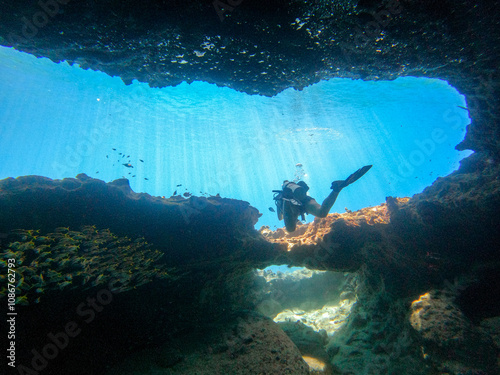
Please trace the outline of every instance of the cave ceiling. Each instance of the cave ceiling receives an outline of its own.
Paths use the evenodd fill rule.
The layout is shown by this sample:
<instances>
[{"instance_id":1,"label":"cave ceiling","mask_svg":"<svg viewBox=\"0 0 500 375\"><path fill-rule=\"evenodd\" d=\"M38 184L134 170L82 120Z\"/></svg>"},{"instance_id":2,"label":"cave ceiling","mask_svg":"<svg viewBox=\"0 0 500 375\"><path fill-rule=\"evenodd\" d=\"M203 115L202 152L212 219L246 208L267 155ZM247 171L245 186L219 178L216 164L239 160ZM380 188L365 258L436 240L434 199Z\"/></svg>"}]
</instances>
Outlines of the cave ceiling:
<instances>
[{"instance_id":1,"label":"cave ceiling","mask_svg":"<svg viewBox=\"0 0 500 375\"><path fill-rule=\"evenodd\" d=\"M135 80L148 83L152 87L174 86L182 82L204 81L251 94L272 96L290 87L301 89L320 80L336 77L369 80L391 80L403 76L429 77L445 79L467 97L473 126L458 148L499 154L498 117L498 59L500 20L498 9L499 1L373 0L309 1L211 0L183 1L150 0L142 1L112 1L48 0L17 2L1 0L0 44L59 62L64 61L119 77L128 85Z\"/></svg>"}]
</instances>

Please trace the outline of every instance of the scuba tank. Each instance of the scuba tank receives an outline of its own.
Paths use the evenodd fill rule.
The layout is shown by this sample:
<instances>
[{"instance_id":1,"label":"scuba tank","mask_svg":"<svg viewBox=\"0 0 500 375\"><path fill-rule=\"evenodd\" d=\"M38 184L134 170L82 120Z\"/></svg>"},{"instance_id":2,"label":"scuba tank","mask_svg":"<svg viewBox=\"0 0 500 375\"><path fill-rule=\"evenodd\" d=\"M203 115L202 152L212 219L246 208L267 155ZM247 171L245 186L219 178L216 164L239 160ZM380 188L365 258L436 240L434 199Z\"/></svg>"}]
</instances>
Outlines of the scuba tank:
<instances>
[{"instance_id":1,"label":"scuba tank","mask_svg":"<svg viewBox=\"0 0 500 375\"><path fill-rule=\"evenodd\" d=\"M291 199L295 199L299 201L303 201L306 197L307 195L306 194L309 189L308 185L303 181L300 181L297 183L285 181L283 185L283 194L285 198Z\"/></svg>"},{"instance_id":2,"label":"scuba tank","mask_svg":"<svg viewBox=\"0 0 500 375\"><path fill-rule=\"evenodd\" d=\"M276 204L277 210L278 219L283 221L284 211L284 204L291 204L295 206L302 206L302 202L307 196L307 192L309 189L308 185L304 182L300 181L297 183L285 181L283 185L282 190L273 190L275 194L274 199ZM302 220L305 220L304 214L302 211L301 214Z\"/></svg>"}]
</instances>

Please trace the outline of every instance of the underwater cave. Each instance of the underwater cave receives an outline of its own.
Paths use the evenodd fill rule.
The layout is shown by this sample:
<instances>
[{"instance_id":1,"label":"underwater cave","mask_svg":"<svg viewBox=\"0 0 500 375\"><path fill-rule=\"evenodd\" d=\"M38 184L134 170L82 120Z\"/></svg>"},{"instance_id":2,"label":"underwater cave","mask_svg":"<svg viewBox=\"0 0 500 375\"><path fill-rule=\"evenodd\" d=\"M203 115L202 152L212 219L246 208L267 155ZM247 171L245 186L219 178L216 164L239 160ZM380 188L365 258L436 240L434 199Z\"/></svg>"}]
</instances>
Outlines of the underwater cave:
<instances>
[{"instance_id":1,"label":"underwater cave","mask_svg":"<svg viewBox=\"0 0 500 375\"><path fill-rule=\"evenodd\" d=\"M499 282L500 164L498 48L500 39L498 1L377 0L373 1L208 1L85 2L46 0L21 3L0 1L0 241L0 302L10 319L1 321L2 331L8 332L6 371L22 374L125 375L154 374L324 374L493 375L500 372L500 297ZM307 183L309 195L321 203L336 186L342 189L327 217L304 216L293 231L279 219L272 191L280 189L284 180ZM343 185L354 171L369 164L374 166L348 187Z\"/></svg>"},{"instance_id":2,"label":"underwater cave","mask_svg":"<svg viewBox=\"0 0 500 375\"><path fill-rule=\"evenodd\" d=\"M331 212L353 211L382 203L388 195L403 197L419 193L439 177L444 177L458 168L460 160L472 151L457 151L454 147L464 139L466 128L470 121L464 96L442 80L409 77L377 82L346 79L334 79L317 83L300 91L289 89L273 97L250 95L200 82L159 89L137 82L127 86L118 78L63 63L58 64L6 48L1 48L2 69L0 78L3 82L1 150L3 163L0 172L0 178L28 175L40 175L55 179L75 176L80 173L109 182L121 178L128 179L132 190L158 196L219 195L223 197L248 201L263 214L255 227L265 225L275 228L283 226L269 207L275 209L271 190L280 188L284 180L303 180L310 186L310 194L320 202L328 195L331 181L343 179L363 165L374 164L374 169L354 186L342 192Z\"/></svg>"}]
</instances>

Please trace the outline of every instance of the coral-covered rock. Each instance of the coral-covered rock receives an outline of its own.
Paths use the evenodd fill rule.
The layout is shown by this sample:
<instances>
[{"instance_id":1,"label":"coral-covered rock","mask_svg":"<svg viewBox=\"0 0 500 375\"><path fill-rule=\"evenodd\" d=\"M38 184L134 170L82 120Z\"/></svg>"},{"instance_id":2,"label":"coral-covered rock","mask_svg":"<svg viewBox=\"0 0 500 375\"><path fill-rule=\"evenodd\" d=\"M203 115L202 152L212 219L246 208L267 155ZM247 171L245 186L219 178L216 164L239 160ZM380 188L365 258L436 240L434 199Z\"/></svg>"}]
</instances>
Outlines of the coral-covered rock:
<instances>
[{"instance_id":1,"label":"coral-covered rock","mask_svg":"<svg viewBox=\"0 0 500 375\"><path fill-rule=\"evenodd\" d=\"M38 176L27 176L7 179L0 181L0 232L7 233L12 229L38 229L42 234L52 232L59 227L68 227L73 230L77 230L86 225L95 225L97 229L109 229L113 234L135 238L141 237L169 254L164 260L171 265L213 259L220 259L232 251L231 241L242 241L246 235L256 237L253 228L260 214L246 202L218 197L197 197L193 196L188 199L166 199L132 191L127 180L122 179L107 183L82 174L74 178L55 180ZM229 246L219 246L224 242Z\"/></svg>"},{"instance_id":2,"label":"coral-covered rock","mask_svg":"<svg viewBox=\"0 0 500 375\"><path fill-rule=\"evenodd\" d=\"M432 363L443 372L464 373L468 372L473 373L484 372L494 374L497 368L497 351L491 337L479 328L472 325L471 323L449 297L435 292L428 292L412 303L410 321L412 326L422 339L422 352L424 359Z\"/></svg>"},{"instance_id":3,"label":"coral-covered rock","mask_svg":"<svg viewBox=\"0 0 500 375\"><path fill-rule=\"evenodd\" d=\"M229 374L234 375L274 374L293 375L309 374L309 367L296 347L285 333L274 323L269 319L253 314L246 314L234 319L229 319L224 325L214 326L207 325L192 333L185 334L183 338L159 348L143 350L110 371L105 375L137 375L146 374L211 375Z\"/></svg>"}]
</instances>

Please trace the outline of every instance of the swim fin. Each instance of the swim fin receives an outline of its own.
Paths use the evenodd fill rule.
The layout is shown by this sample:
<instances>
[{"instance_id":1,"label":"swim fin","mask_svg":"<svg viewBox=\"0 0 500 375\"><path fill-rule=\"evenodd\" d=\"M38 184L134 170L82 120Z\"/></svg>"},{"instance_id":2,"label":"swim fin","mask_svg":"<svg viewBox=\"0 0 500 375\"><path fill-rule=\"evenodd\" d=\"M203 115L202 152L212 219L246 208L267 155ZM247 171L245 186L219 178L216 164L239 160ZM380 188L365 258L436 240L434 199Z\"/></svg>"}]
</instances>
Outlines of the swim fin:
<instances>
[{"instance_id":1,"label":"swim fin","mask_svg":"<svg viewBox=\"0 0 500 375\"><path fill-rule=\"evenodd\" d=\"M353 183L363 176L372 166L373 165L368 165L359 169L350 175L346 180L342 181L336 181L332 182L331 189L340 191L343 188Z\"/></svg>"}]
</instances>

